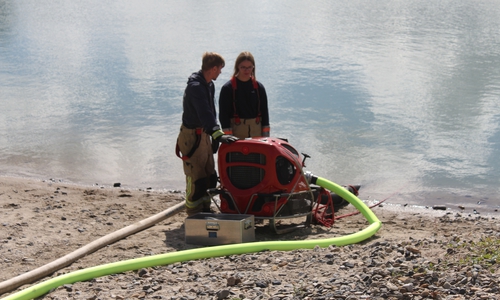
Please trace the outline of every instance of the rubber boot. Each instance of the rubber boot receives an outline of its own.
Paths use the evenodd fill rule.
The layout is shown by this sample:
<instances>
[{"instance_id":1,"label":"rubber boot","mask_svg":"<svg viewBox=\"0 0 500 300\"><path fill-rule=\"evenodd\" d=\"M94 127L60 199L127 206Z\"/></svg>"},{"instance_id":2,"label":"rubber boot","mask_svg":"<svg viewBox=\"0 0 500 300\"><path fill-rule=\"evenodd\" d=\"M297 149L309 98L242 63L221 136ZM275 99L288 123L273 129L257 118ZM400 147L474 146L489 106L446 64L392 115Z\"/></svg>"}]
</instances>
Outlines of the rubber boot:
<instances>
[{"instance_id":1,"label":"rubber boot","mask_svg":"<svg viewBox=\"0 0 500 300\"><path fill-rule=\"evenodd\" d=\"M208 213L213 213L212 208L211 210L211 206L210 204L212 203L203 203L203 212Z\"/></svg>"},{"instance_id":2,"label":"rubber boot","mask_svg":"<svg viewBox=\"0 0 500 300\"><path fill-rule=\"evenodd\" d=\"M202 204L199 205L191 208L187 207L186 208L186 212L188 216L192 216L203 211L204 208Z\"/></svg>"},{"instance_id":3,"label":"rubber boot","mask_svg":"<svg viewBox=\"0 0 500 300\"><path fill-rule=\"evenodd\" d=\"M201 199L203 199L202 206L202 211L206 213L211 213L215 212L211 209L211 201L210 197L206 196Z\"/></svg>"}]
</instances>

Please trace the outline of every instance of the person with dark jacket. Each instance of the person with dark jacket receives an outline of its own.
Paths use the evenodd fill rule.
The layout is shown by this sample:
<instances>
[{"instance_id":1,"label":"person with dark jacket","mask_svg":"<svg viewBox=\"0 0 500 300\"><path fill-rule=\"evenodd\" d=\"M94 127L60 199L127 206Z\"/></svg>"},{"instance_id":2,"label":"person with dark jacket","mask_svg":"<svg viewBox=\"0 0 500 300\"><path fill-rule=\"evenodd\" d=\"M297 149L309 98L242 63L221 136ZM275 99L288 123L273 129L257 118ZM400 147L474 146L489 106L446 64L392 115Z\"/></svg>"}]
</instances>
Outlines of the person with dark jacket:
<instances>
[{"instance_id":1,"label":"person with dark jacket","mask_svg":"<svg viewBox=\"0 0 500 300\"><path fill-rule=\"evenodd\" d=\"M229 81L223 85L220 92L219 103L219 120L224 132L235 136L242 139L250 137L268 137L270 133L268 102L266 91L263 85L256 80L255 69L255 61L253 56L248 50L240 53L235 62L233 75Z\"/></svg>"},{"instance_id":2,"label":"person with dark jacket","mask_svg":"<svg viewBox=\"0 0 500 300\"><path fill-rule=\"evenodd\" d=\"M230 143L236 141L236 137L224 134L217 122L214 100L215 87L213 81L216 80L225 64L224 60L221 55L213 52L207 52L203 54L201 70L192 74L188 79L183 98L183 106L182 123L177 141L176 150L177 155L183 160L183 169L186 176L186 197L185 204L188 215L192 215L202 211L210 212L211 199L207 193L207 189L216 187L217 181L213 155L218 149L219 142Z\"/></svg>"}]
</instances>

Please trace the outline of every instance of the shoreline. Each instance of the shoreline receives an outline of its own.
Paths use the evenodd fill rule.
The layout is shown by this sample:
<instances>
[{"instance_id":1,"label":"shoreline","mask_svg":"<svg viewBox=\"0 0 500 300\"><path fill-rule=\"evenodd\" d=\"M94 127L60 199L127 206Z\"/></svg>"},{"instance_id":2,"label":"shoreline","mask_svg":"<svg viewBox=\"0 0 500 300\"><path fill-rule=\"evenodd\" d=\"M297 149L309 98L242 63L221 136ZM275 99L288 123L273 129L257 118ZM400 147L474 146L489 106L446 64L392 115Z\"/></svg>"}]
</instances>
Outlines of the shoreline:
<instances>
[{"instance_id":1,"label":"shoreline","mask_svg":"<svg viewBox=\"0 0 500 300\"><path fill-rule=\"evenodd\" d=\"M379 206L392 211L409 212L408 210L426 212L430 214L438 214L441 212L455 212L472 215L495 216L500 216L499 209L492 206L485 206L469 204L470 205L448 204L421 205L417 204L404 204L390 201L390 199L384 200L376 200L366 199L362 197L363 191L361 190L359 198L368 206L376 205L377 203L382 202ZM124 185L119 182L104 184L95 183L91 184L76 183L71 181L67 181L63 179L57 179L53 178L45 179L24 176L4 175L0 175L0 179L4 180L9 183L20 184L31 181L35 182L46 183L70 185L76 188L93 188L106 189L108 188L115 189L119 188L134 191L146 191L164 193L184 193L184 188L153 188L146 185L148 187L142 187ZM454 195L450 195L449 198L454 197ZM113 185L120 184L117 186Z\"/></svg>"},{"instance_id":2,"label":"shoreline","mask_svg":"<svg viewBox=\"0 0 500 300\"><path fill-rule=\"evenodd\" d=\"M315 294L341 292L344 284L355 286L360 283L358 277L362 275L377 279L377 284L344 292L359 295L369 290L372 295L451 293L452 287L462 281L469 285L463 287L464 291L479 296L462 299L495 299L484 296L497 293L484 286L478 288L471 280L461 281L463 267L457 262L456 281L436 283L429 287L417 273L404 273L399 265L404 265L411 269L432 269L437 279L450 277L450 264L466 255L466 248L457 248L450 257L450 245L468 241L476 241L483 237L500 237L500 227L497 216L471 215L453 211L440 211L418 208L385 205L371 209L382 223L381 229L372 237L359 243L346 246L284 252L274 251L197 260L101 277L93 280L64 285L49 293L49 297L90 299L93 295L105 299L128 299L132 294L139 298L156 296L161 299L174 294L188 298L217 299L217 294L231 294L242 299L254 299L256 294L265 294L264 298L290 299L279 295L297 293L297 281L309 286L314 283L315 290L302 292L310 296L301 299L323 299ZM4 271L0 275L0 283L43 266L104 236L163 211L183 201L183 193L151 190L134 190L121 187L84 187L68 183L11 178L0 181L0 257ZM18 287L15 292L60 275L99 265L164 253L200 248L200 246L185 243L183 226L186 214L182 211L157 224L88 254L44 279ZM314 225L279 236L263 227L256 228L256 241L284 241L326 239L355 233L367 226L367 222L362 215L358 214L337 220L330 228ZM399 276L393 277L393 267L412 280L411 289ZM484 269L470 272L485 272L484 277L497 276L492 280L498 281L500 275L499 264L495 264L497 270L491 275ZM357 211L349 204L335 216ZM374 251L378 253L376 257L368 258ZM328 282L331 275L336 282Z\"/></svg>"}]
</instances>

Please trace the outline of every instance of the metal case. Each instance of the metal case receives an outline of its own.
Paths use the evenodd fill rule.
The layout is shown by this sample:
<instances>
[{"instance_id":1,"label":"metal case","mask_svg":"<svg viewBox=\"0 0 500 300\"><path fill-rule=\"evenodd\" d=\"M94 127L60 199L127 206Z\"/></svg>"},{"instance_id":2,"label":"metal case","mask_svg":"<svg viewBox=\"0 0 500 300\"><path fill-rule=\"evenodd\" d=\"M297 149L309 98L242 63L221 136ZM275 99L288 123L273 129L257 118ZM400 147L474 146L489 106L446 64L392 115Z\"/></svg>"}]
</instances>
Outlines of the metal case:
<instances>
[{"instance_id":1,"label":"metal case","mask_svg":"<svg viewBox=\"0 0 500 300\"><path fill-rule=\"evenodd\" d=\"M225 214L199 213L186 218L185 223L185 242L189 244L206 245L217 245L250 242L255 241L255 226L254 215L244 214Z\"/></svg>"}]
</instances>

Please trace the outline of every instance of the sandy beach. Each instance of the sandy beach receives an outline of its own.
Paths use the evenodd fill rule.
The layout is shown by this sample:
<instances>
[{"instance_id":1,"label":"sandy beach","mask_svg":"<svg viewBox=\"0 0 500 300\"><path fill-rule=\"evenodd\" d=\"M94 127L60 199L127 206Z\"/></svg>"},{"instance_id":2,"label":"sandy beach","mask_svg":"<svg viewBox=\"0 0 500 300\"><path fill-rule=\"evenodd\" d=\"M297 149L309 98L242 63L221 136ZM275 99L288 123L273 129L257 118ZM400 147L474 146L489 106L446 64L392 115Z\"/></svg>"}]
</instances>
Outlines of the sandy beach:
<instances>
[{"instance_id":1,"label":"sandy beach","mask_svg":"<svg viewBox=\"0 0 500 300\"><path fill-rule=\"evenodd\" d=\"M213 258L136 270L61 286L43 296L44 299L393 299L497 299L498 290L489 281L499 280L499 264L485 265L467 258L476 255L474 244L485 239L498 240L500 236L498 215L475 214L471 209L441 210L395 206L385 203L372 209L382 223L381 229L371 238L355 245L288 251L273 251ZM98 239L157 214L183 202L183 191L133 190L109 186L78 186L54 180L35 180L19 178L2 177L0 181L0 257L3 271L0 275L0 282L4 282L48 264ZM187 214L182 210L148 228L112 243L82 257L51 274L0 293L0 297L7 297L51 278L95 266L159 254L200 248L184 242L184 222ZM263 227L256 231L256 241L326 239L353 233L369 225L361 214L336 220L331 228L315 225L281 235L270 232ZM353 213L355 209L350 204L336 215ZM360 282L371 283L358 287ZM380 252L375 258L374 249Z\"/></svg>"}]
</instances>

